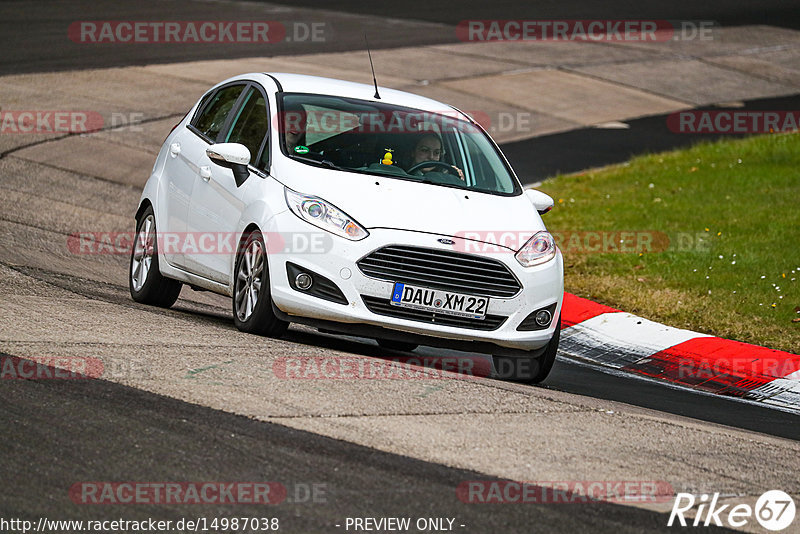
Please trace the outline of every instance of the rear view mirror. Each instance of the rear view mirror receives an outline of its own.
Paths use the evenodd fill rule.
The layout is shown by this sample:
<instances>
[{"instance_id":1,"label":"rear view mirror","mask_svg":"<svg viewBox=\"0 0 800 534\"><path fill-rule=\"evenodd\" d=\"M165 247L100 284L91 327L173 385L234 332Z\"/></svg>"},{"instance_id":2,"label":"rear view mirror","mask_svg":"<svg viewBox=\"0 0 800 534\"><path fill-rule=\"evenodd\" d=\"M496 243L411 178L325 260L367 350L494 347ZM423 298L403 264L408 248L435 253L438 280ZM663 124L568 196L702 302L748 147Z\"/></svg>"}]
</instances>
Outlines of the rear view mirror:
<instances>
[{"instance_id":1,"label":"rear view mirror","mask_svg":"<svg viewBox=\"0 0 800 534\"><path fill-rule=\"evenodd\" d=\"M531 189L526 189L525 192L529 199L537 210L541 216L551 210L554 205L553 198L546 194L537 190Z\"/></svg>"},{"instance_id":2,"label":"rear view mirror","mask_svg":"<svg viewBox=\"0 0 800 534\"><path fill-rule=\"evenodd\" d=\"M219 143L213 145L206 149L206 154L212 162L223 167L230 168L233 172L234 177L237 187L240 187L249 176L249 172L247 166L250 161L251 155L248 148L241 144L237 143Z\"/></svg>"}]
</instances>

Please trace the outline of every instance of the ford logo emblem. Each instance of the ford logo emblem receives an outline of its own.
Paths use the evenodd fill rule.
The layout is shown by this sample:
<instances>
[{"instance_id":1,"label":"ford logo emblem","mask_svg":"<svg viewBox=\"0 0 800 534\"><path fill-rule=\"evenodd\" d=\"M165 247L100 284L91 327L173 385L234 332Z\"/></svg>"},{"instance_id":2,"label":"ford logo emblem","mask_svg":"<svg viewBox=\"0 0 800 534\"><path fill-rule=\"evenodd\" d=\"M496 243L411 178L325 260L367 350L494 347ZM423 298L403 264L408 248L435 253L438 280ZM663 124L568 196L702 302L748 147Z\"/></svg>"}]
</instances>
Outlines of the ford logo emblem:
<instances>
[{"instance_id":1,"label":"ford logo emblem","mask_svg":"<svg viewBox=\"0 0 800 534\"><path fill-rule=\"evenodd\" d=\"M455 244L455 241L449 239L443 238L436 240L439 242L446 245L451 245Z\"/></svg>"}]
</instances>

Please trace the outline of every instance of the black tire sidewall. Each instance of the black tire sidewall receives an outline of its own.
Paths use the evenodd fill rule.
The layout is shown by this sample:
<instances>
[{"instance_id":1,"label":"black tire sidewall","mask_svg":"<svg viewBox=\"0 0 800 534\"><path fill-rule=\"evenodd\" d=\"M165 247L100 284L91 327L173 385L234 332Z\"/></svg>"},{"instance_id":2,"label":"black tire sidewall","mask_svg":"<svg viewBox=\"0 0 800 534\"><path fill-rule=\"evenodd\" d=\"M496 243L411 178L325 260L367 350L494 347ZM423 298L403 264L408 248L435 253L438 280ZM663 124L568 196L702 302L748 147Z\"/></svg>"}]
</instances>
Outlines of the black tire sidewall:
<instances>
[{"instance_id":1,"label":"black tire sidewall","mask_svg":"<svg viewBox=\"0 0 800 534\"><path fill-rule=\"evenodd\" d=\"M257 230L252 230L240 242L240 246L237 252L237 257L234 268L233 294L231 298L234 323L239 330L258 335L279 336L288 328L288 323L279 319L275 314L272 308L270 274L267 251L261 232ZM253 311L247 320L241 321L238 316L236 308L236 295L238 283L238 276L240 265L244 258L244 253L256 239L260 242L264 255L263 262L262 283L257 297L257 301Z\"/></svg>"},{"instance_id":2,"label":"black tire sidewall","mask_svg":"<svg viewBox=\"0 0 800 534\"><path fill-rule=\"evenodd\" d=\"M536 376L531 381L531 383L539 383L546 379L552 369L555 361L560 340L561 318L559 315L556 325L555 333L548 344L545 352L540 359L540 367Z\"/></svg>"},{"instance_id":3,"label":"black tire sidewall","mask_svg":"<svg viewBox=\"0 0 800 534\"><path fill-rule=\"evenodd\" d=\"M158 248L157 227L153 207L149 205L137 221L134 240L132 247L128 269L128 280L131 297L137 302L164 307L169 307L177 300L182 284L178 281L166 278L161 274L158 257L159 253ZM149 270L140 290L134 290L132 277L133 257L138 239L143 225L148 216L153 216L153 226L156 237L153 243L153 254Z\"/></svg>"},{"instance_id":4,"label":"black tire sidewall","mask_svg":"<svg viewBox=\"0 0 800 534\"><path fill-rule=\"evenodd\" d=\"M526 383L531 384L537 384L545 380L550 373L555 362L558 348L560 341L560 334L561 316L555 321L556 327L555 332L546 347L543 353L537 358L528 358L524 356L517 357L509 356L493 356L493 359L497 373L496 378L506 380ZM535 373L530 373L522 372L534 365L538 367ZM507 375L501 372L510 367L511 373Z\"/></svg>"}]
</instances>

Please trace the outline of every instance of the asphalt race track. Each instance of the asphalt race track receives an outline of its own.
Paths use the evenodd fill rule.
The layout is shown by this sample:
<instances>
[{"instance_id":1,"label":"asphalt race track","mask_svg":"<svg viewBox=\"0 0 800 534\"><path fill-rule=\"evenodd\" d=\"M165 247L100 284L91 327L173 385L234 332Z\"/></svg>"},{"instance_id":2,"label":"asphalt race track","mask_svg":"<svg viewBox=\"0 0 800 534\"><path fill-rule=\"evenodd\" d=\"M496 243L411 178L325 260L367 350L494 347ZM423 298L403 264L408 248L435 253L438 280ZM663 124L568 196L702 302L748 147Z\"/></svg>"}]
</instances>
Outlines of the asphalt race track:
<instances>
[{"instance_id":1,"label":"asphalt race track","mask_svg":"<svg viewBox=\"0 0 800 534\"><path fill-rule=\"evenodd\" d=\"M373 48L456 42L452 26L465 19L576 18L624 19L707 20L722 25L763 24L800 29L800 9L795 1L767 0L758 2L757 6L731 0L716 0L700 3L688 0L670 2L622 0L598 3L587 0L524 2L513 0L487 2L479 0L460 1L456 10L450 2L408 1L401 6L384 2L363 2L352 0L314 0L303 2L220 1L216 2L167 0L131 3L127 2L80 0L61 2L10 0L0 4L0 28L5 43L14 46L14 54L7 54L0 58L0 73L14 73L92 68L192 60L317 52L320 44L307 41L272 43L266 51L264 45L242 44L223 44L214 46L149 44L145 49L118 43L101 51L78 43L64 42L63 29L76 20L180 20L189 12L194 20L244 20L255 17L264 19L262 5L272 6L268 12L277 21L323 22L334 28L336 38L324 45L327 52L363 49L363 34L367 33ZM426 31L411 31L398 21L403 19L426 22L431 27Z\"/></svg>"},{"instance_id":2,"label":"asphalt race track","mask_svg":"<svg viewBox=\"0 0 800 534\"><path fill-rule=\"evenodd\" d=\"M76 515L73 503L60 499L62 491L76 480L279 480L288 488L287 502L266 510L280 518L288 532L337 532L335 525L346 517L426 517L433 513L446 517L456 517L464 532L527 532L534 525L557 525L562 532L633 532L665 530L660 514L601 502L582 505L580 515L565 504L508 507L499 515L457 500L453 489L466 480L490 480L484 475L386 453L278 425L258 422L101 381L63 383L25 380L2 388L2 426L9 429L3 447L5 480L20 488L12 495L4 494L1 512L35 520L38 516L95 519L99 514L89 507ZM186 506L110 506L103 508L103 517L179 519L187 514ZM230 516L255 514L252 506L192 507L191 516ZM34 465L50 464L48 476L27 481L25 474ZM315 496L308 496L306 486L321 488ZM99 468L92 460L102 459Z\"/></svg>"},{"instance_id":3,"label":"asphalt race track","mask_svg":"<svg viewBox=\"0 0 800 534\"><path fill-rule=\"evenodd\" d=\"M126 256L72 256L62 252L65 236L78 228L129 226L148 169L143 169L141 184L122 183L104 176L87 176L16 156L16 148L0 155L0 344L0 360L18 362L32 356L101 356L111 372L96 380L0 380L0 476L5 483L0 500L0 519L161 519L232 517L278 517L284 532L346 532L346 517L454 518L454 532L664 532L672 501L509 504L477 504L460 501L457 487L468 481L666 481L677 491L718 492L751 505L768 488L799 495L796 462L800 449L800 419L796 414L607 372L569 360L558 360L548 381L536 387L488 379L309 381L276 379L274 369L279 358L330 356L342 358L459 357L455 352L421 348L411 354L383 351L370 340L333 336L295 325L281 341L245 335L235 329L227 299L185 288L178 303L169 311L141 306L129 299ZM337 38L324 51L362 50L365 27L373 49L455 42L451 26L466 18L593 18L648 18L713 20L725 25L763 24L800 29L800 10L794 2L765 1L756 8L730 1L694 2L586 2L459 2L457 6L414 1L405 5L315 0L268 6L277 21L325 22L335 28ZM80 0L73 2L5 2L0 5L0 32L12 52L0 57L0 75L77 70L265 55L262 47L239 44L218 46L118 45L100 49L64 42L64 28L76 20L244 20L263 15L263 2L213 1L109 2ZM527 167L538 177L621 161L639 153L685 145L697 138L663 132L663 116L630 121L626 130L581 129L508 144L503 147L515 167ZM271 507L243 504L77 504L68 492L75 484L93 481L273 481L287 488L286 500ZM317 42L284 42L272 45L269 56L320 52ZM799 109L797 96L746 102L746 109ZM99 160L113 162L113 154L98 154ZM153 121L165 129L173 118Z\"/></svg>"}]
</instances>

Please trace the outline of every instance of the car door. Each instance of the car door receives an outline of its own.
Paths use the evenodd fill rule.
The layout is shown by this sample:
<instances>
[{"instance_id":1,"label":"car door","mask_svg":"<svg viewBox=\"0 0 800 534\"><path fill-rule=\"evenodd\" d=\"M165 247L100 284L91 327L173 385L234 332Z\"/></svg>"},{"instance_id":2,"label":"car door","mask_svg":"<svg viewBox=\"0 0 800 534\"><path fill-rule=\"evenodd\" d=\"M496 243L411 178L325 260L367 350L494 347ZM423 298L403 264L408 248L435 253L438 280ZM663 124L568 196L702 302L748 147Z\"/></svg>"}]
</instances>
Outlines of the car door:
<instances>
[{"instance_id":1,"label":"car door","mask_svg":"<svg viewBox=\"0 0 800 534\"><path fill-rule=\"evenodd\" d=\"M205 150L221 133L228 122L229 116L245 89L247 83L241 82L222 87L208 94L202 101L191 121L172 136L164 169L167 180L166 223L161 229L162 236L159 242L164 256L170 264L183 268L187 266L184 253L191 242L187 244L190 200L196 186L201 182L203 169L211 164Z\"/></svg>"},{"instance_id":2,"label":"car door","mask_svg":"<svg viewBox=\"0 0 800 534\"><path fill-rule=\"evenodd\" d=\"M250 177L238 187L230 168L211 162L203 172L203 179L195 188L192 194L189 213L189 229L198 236L198 252L187 257L187 266L193 271L215 281L229 283L232 265L231 257L238 243L238 224L245 207L245 196L255 174L264 176L267 169L269 118L267 99L263 89L252 82L245 91L237 107L232 113L232 118L218 138L219 142L241 144L248 148L251 158L249 167Z\"/></svg>"}]
</instances>

